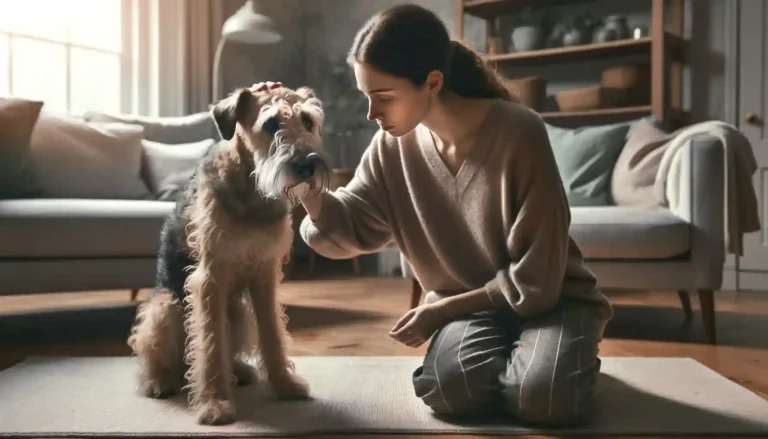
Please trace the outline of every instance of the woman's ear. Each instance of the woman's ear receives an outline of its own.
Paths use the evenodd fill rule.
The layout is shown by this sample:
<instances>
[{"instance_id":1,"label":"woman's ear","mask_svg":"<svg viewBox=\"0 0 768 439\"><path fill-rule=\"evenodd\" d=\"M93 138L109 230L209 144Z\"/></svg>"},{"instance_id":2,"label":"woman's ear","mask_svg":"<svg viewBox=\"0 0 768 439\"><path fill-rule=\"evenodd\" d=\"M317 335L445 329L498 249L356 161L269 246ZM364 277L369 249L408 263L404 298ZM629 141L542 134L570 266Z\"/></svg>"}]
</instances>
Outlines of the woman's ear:
<instances>
[{"instance_id":1,"label":"woman's ear","mask_svg":"<svg viewBox=\"0 0 768 439\"><path fill-rule=\"evenodd\" d=\"M444 82L444 77L442 73L438 70L433 70L428 74L426 82L429 94L433 97L438 95L442 89Z\"/></svg>"}]
</instances>

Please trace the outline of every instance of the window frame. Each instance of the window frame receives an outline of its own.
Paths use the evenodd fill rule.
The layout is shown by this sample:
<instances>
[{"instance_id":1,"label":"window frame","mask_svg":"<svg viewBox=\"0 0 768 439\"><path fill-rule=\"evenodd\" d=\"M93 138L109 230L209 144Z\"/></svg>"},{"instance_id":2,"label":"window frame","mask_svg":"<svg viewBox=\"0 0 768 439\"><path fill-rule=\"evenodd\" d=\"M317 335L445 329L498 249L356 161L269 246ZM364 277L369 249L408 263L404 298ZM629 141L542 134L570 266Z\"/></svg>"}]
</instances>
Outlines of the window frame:
<instances>
[{"instance_id":1,"label":"window frame","mask_svg":"<svg viewBox=\"0 0 768 439\"><path fill-rule=\"evenodd\" d=\"M133 93L132 89L134 72L132 59L134 58L132 39L134 35L133 27L134 23L133 16L132 0L121 0L121 14L120 18L122 31L121 40L121 47L119 51L115 51L81 43L75 43L58 39L42 37L19 32L0 29L0 36L6 37L6 45L5 49L7 57L5 60L0 60L0 64L6 64L7 83L5 85L10 96L14 96L13 83L13 55L12 50L13 42L16 38L56 45L65 49L66 59L65 69L66 81L66 112L72 115L72 73L71 54L73 49L117 56L120 61L120 76L119 80L120 88L117 92L120 104L119 111L123 113L130 113L133 106Z\"/></svg>"}]
</instances>

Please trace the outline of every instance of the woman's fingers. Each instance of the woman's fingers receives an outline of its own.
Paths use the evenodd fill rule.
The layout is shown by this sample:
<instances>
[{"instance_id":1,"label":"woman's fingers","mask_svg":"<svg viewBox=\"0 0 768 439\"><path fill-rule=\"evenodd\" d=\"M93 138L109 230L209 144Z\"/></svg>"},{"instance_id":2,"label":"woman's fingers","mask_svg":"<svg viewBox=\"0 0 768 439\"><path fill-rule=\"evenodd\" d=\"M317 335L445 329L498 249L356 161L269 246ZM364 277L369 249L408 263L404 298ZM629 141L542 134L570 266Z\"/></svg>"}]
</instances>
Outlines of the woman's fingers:
<instances>
[{"instance_id":1,"label":"woman's fingers","mask_svg":"<svg viewBox=\"0 0 768 439\"><path fill-rule=\"evenodd\" d=\"M394 334L398 332L402 327L410 321L415 313L415 308L411 310L410 310L402 317L398 320L394 326L390 331L390 334Z\"/></svg>"},{"instance_id":2,"label":"woman's fingers","mask_svg":"<svg viewBox=\"0 0 768 439\"><path fill-rule=\"evenodd\" d=\"M251 90L254 91L265 91L269 89L273 89L278 88L283 86L282 82L277 81L279 82L265 81L267 82L262 82L256 83L251 86Z\"/></svg>"}]
</instances>

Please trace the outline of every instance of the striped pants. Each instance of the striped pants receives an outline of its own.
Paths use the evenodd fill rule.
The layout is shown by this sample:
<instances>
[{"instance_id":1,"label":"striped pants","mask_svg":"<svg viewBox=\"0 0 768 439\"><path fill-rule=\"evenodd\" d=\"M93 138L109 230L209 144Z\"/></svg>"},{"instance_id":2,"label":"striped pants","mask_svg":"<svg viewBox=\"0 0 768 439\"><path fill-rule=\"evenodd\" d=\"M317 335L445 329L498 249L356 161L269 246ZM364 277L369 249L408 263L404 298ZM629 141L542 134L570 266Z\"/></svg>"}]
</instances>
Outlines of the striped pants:
<instances>
[{"instance_id":1,"label":"striped pants","mask_svg":"<svg viewBox=\"0 0 768 439\"><path fill-rule=\"evenodd\" d=\"M463 415L502 414L524 422L553 426L574 425L589 416L594 404L594 389L600 368L598 348L606 322L602 309L589 302L563 299L551 313L533 319L522 320L510 311L478 313L452 322L436 333L429 346L423 364L413 372L413 382L416 395L436 413L442 415Z\"/></svg>"}]
</instances>

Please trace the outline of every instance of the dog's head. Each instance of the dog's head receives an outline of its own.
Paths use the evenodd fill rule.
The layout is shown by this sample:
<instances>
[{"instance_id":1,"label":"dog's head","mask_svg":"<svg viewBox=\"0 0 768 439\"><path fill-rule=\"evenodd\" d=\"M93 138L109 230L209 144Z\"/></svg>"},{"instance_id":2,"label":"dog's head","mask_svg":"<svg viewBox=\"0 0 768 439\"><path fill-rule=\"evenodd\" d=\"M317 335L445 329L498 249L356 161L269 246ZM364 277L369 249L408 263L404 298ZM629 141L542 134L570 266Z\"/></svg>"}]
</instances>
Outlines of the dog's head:
<instances>
[{"instance_id":1,"label":"dog's head","mask_svg":"<svg viewBox=\"0 0 768 439\"><path fill-rule=\"evenodd\" d=\"M267 198L293 198L292 189L305 182L312 189L326 189L330 180L330 163L322 141L322 129L324 121L323 104L310 88L304 87L293 90L283 87L264 91L252 91L248 89L239 89L211 107L210 111L220 134L225 140L237 142L239 147L253 157L256 188Z\"/></svg>"}]
</instances>

